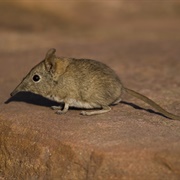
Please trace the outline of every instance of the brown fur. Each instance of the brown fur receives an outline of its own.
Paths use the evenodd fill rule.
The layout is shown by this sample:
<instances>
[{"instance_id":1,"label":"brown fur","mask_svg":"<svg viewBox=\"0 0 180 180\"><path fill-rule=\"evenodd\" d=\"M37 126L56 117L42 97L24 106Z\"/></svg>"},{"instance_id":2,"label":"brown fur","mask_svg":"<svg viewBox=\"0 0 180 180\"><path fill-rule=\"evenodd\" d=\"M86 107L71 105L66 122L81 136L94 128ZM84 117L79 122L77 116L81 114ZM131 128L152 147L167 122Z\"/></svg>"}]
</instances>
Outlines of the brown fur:
<instances>
[{"instance_id":1,"label":"brown fur","mask_svg":"<svg viewBox=\"0 0 180 180\"><path fill-rule=\"evenodd\" d=\"M10 95L14 95L20 91L29 91L43 96L50 99L64 104L64 108L60 107L51 107L54 109L58 109L57 114L66 113L70 107L76 107L84 109L95 109L100 108L100 110L90 112L84 111L81 112L82 115L91 115L103 113L107 112L111 110L110 105L119 103L121 99L122 90L140 99L149 104L156 109L161 113L170 118L180 120L180 116L174 115L166 111L154 102L148 98L134 91L124 87L123 86L120 80L114 71L106 65L100 62L94 60L84 59L76 59L72 58L56 57L55 55L56 49L50 49L47 53L45 59L33 68L18 86Z\"/></svg>"}]
</instances>

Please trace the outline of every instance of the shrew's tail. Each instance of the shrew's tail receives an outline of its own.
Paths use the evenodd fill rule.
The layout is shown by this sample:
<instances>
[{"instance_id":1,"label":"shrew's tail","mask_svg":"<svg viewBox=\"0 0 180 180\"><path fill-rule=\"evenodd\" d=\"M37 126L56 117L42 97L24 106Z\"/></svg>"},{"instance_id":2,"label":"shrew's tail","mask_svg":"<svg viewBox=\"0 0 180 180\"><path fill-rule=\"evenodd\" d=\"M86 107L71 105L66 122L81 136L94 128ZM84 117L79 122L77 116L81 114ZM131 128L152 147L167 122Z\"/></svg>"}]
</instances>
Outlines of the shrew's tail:
<instances>
[{"instance_id":1,"label":"shrew's tail","mask_svg":"<svg viewBox=\"0 0 180 180\"><path fill-rule=\"evenodd\" d=\"M129 89L125 87L124 88L123 87L124 91L133 96L141 100L150 105L160 112L162 114L171 119L178 120L180 120L180 116L178 116L168 112L153 101L147 97L139 93L134 91L134 90Z\"/></svg>"}]
</instances>

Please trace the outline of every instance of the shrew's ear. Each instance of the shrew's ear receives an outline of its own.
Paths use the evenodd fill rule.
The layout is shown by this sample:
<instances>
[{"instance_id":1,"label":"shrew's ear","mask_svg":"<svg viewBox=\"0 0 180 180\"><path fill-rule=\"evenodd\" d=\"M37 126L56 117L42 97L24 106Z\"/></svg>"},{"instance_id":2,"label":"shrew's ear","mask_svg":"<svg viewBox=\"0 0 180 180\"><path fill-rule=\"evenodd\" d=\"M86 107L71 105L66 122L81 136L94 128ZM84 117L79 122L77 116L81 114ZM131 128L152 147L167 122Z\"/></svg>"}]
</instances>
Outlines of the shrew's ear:
<instances>
[{"instance_id":1,"label":"shrew's ear","mask_svg":"<svg viewBox=\"0 0 180 180\"><path fill-rule=\"evenodd\" d=\"M53 48L49 50L46 55L45 60L45 67L48 72L53 76L54 80L58 80L59 76L63 74L64 74L65 71L69 63L66 59L67 58L57 58L55 55L56 49L53 49Z\"/></svg>"},{"instance_id":2,"label":"shrew's ear","mask_svg":"<svg viewBox=\"0 0 180 180\"><path fill-rule=\"evenodd\" d=\"M54 61L56 57L55 55L56 49L52 48L51 49L50 48L46 54L45 59L45 67L48 72L53 71L55 71L53 69L55 61L54 63Z\"/></svg>"}]
</instances>

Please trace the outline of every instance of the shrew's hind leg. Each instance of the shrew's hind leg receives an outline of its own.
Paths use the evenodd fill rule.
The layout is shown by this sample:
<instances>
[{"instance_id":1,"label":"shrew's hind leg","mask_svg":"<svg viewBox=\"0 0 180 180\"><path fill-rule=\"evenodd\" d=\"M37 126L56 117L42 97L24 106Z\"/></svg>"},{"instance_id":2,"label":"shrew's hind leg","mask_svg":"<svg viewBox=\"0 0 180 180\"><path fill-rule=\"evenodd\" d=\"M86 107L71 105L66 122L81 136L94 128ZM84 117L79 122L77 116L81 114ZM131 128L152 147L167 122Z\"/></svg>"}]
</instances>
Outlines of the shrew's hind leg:
<instances>
[{"instance_id":1,"label":"shrew's hind leg","mask_svg":"<svg viewBox=\"0 0 180 180\"><path fill-rule=\"evenodd\" d=\"M83 111L79 114L83 115L87 115L87 116L100 114L105 113L110 111L112 109L108 106L103 106L101 110L91 111L92 112L84 111Z\"/></svg>"},{"instance_id":2,"label":"shrew's hind leg","mask_svg":"<svg viewBox=\"0 0 180 180\"><path fill-rule=\"evenodd\" d=\"M113 105L116 105L120 103L121 102L121 98L120 98L114 102Z\"/></svg>"}]
</instances>

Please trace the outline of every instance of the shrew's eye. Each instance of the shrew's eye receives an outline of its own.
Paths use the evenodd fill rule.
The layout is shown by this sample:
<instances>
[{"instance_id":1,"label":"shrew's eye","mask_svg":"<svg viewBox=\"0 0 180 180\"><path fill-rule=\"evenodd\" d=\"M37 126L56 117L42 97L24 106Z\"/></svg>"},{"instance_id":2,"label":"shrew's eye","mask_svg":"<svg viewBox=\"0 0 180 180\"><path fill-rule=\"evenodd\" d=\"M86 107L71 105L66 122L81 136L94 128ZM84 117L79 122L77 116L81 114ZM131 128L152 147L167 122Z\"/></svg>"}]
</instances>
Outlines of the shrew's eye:
<instances>
[{"instance_id":1,"label":"shrew's eye","mask_svg":"<svg viewBox=\"0 0 180 180\"><path fill-rule=\"evenodd\" d=\"M33 77L33 81L36 82L38 82L40 80L40 76L38 75L34 75Z\"/></svg>"}]
</instances>

